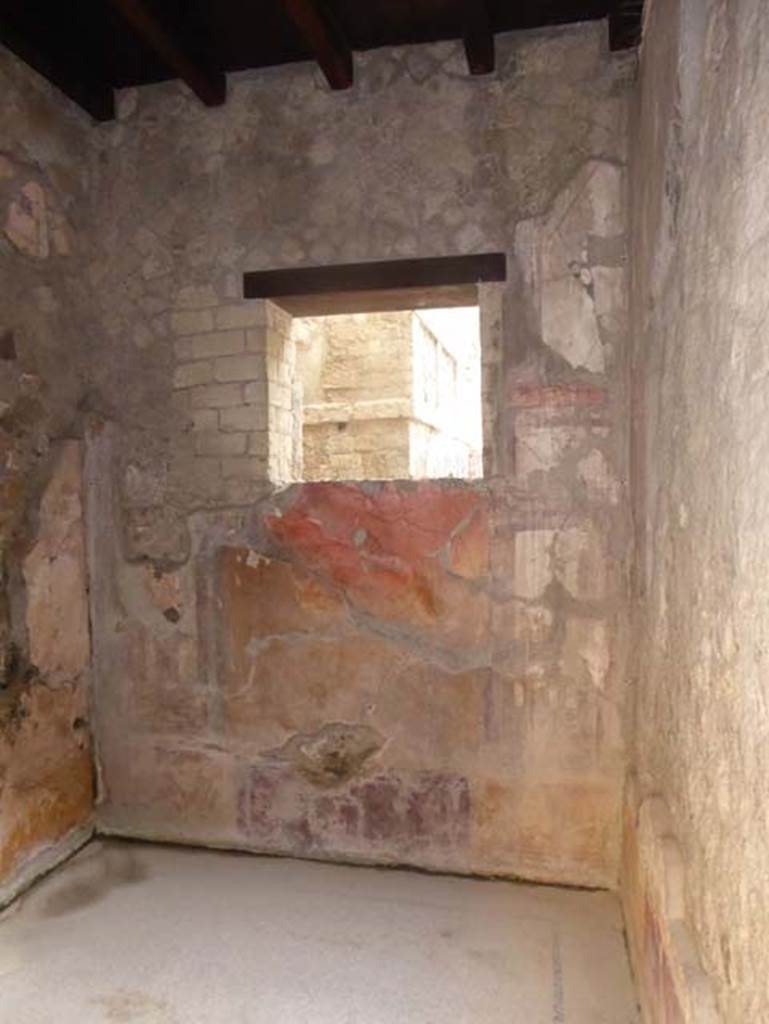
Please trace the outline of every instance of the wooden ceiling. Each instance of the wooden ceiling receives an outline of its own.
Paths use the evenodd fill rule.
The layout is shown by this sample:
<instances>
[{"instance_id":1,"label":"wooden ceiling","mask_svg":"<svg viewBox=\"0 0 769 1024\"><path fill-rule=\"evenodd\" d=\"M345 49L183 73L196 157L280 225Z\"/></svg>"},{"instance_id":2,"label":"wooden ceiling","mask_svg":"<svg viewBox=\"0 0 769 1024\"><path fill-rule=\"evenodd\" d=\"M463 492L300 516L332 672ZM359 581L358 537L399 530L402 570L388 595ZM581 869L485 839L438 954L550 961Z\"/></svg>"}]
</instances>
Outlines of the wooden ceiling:
<instances>
[{"instance_id":1,"label":"wooden ceiling","mask_svg":"<svg viewBox=\"0 0 769 1024\"><path fill-rule=\"evenodd\" d=\"M380 47L452 39L463 39L470 73L483 74L494 70L494 33L608 18L611 49L634 47L640 40L643 0L0 0L0 41L98 120L110 120L114 115L113 89L182 78L205 104L213 106L226 102L226 72L308 60L318 61L332 89L350 88L354 83L354 52Z\"/></svg>"}]
</instances>

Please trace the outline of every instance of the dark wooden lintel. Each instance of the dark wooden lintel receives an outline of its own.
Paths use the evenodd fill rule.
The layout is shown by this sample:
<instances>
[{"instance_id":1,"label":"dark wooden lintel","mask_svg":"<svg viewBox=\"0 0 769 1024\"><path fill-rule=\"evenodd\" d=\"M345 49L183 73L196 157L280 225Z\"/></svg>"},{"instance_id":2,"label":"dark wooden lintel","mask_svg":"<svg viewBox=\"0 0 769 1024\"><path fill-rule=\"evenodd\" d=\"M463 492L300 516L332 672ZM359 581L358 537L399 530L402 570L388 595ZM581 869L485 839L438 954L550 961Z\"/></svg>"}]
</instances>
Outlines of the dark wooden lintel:
<instances>
[{"instance_id":1,"label":"dark wooden lintel","mask_svg":"<svg viewBox=\"0 0 769 1024\"><path fill-rule=\"evenodd\" d=\"M479 303L478 284L469 284L390 289L360 290L274 297L270 300L292 316L311 317L361 313L374 313L423 309L473 306Z\"/></svg>"},{"instance_id":2,"label":"dark wooden lintel","mask_svg":"<svg viewBox=\"0 0 769 1024\"><path fill-rule=\"evenodd\" d=\"M463 0L463 39L466 57L470 73L474 75L492 73L495 66L495 45L486 0Z\"/></svg>"},{"instance_id":3,"label":"dark wooden lintel","mask_svg":"<svg viewBox=\"0 0 769 1024\"><path fill-rule=\"evenodd\" d=\"M332 24L327 14L320 9L316 0L283 0L285 9L309 49L314 55L332 90L341 90L349 88L353 83L353 60L351 50L338 27Z\"/></svg>"},{"instance_id":4,"label":"dark wooden lintel","mask_svg":"<svg viewBox=\"0 0 769 1024\"><path fill-rule=\"evenodd\" d=\"M504 281L506 277L506 258L504 253L485 253L475 255L360 263L251 272L244 274L244 297L250 299L271 299L294 315L323 315L346 312L375 312L390 309L409 309L473 304L477 302L477 285L482 282Z\"/></svg>"},{"instance_id":5,"label":"dark wooden lintel","mask_svg":"<svg viewBox=\"0 0 769 1024\"><path fill-rule=\"evenodd\" d=\"M182 79L206 106L220 106L226 101L226 77L224 73L207 67L190 52L184 42L158 21L143 0L111 0L112 4L147 47L157 55L169 69Z\"/></svg>"}]
</instances>

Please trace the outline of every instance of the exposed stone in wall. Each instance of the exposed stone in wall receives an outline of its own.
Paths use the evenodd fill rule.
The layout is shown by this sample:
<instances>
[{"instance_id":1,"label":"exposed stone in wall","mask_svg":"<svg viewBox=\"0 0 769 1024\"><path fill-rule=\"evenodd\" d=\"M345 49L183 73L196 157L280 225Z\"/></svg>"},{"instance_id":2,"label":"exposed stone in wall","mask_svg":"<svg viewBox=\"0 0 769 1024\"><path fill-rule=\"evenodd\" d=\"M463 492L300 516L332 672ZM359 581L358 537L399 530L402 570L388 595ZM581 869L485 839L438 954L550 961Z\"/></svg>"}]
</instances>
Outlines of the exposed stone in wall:
<instances>
[{"instance_id":1,"label":"exposed stone in wall","mask_svg":"<svg viewBox=\"0 0 769 1024\"><path fill-rule=\"evenodd\" d=\"M422 72L414 78L409 48L361 54L356 67L357 86L349 96L331 96L305 66L283 67L270 76L233 76L227 110L205 110L175 84L125 91L118 99L119 123L97 130L104 151L96 197L103 253L87 272L111 358L94 362L95 389L121 411L125 427L118 457L121 464L139 460L148 446L158 448L152 460L179 463L165 502L186 509L248 499L256 487L247 474L252 456L235 455L224 483L222 458L196 456L194 466L179 455L180 434L193 458L194 444L186 432L190 409L172 410L173 343L194 321L196 333L247 328L252 304L240 302L242 271L275 267L493 250L511 251L517 222L546 212L563 185L593 157L620 163L624 160L626 87L633 62L607 56L605 26L599 23L554 32L513 34L499 39L499 71L494 78L470 78L462 71L462 45L447 42L416 51ZM486 423L498 412L498 352L489 347L485 376ZM496 469L498 430L487 430L487 473ZM216 411L240 389L217 383ZM486 315L494 333L498 312ZM165 453L156 443L165 435Z\"/></svg>"},{"instance_id":2,"label":"exposed stone in wall","mask_svg":"<svg viewBox=\"0 0 769 1024\"><path fill-rule=\"evenodd\" d=\"M633 195L633 478L636 538L633 635L636 644L633 673L637 680L636 759L641 800L660 795L668 805L685 866L685 918L704 968L716 984L720 1018L732 1024L769 1019L769 925L762 911L769 892L769 824L766 683L767 633L765 582L769 569L768 522L765 303L769 229L767 176L769 140L761 122L769 97L769 9L757 0L720 0L707 4L678 0L650 5L634 121Z\"/></svg>"},{"instance_id":3,"label":"exposed stone in wall","mask_svg":"<svg viewBox=\"0 0 769 1024\"><path fill-rule=\"evenodd\" d=\"M114 831L307 855L381 861L599 885L616 881L624 752L625 564L623 303L615 286L623 275L621 219L627 90L633 63L608 57L603 24L499 38L499 74L470 79L459 43L361 55L355 91L333 96L301 65L233 78L227 107L208 111L174 83L123 94L119 123L99 131L104 150L96 198L103 256L90 267L111 359L94 365L94 391L114 412L114 426L91 438L92 557L102 571L93 598L103 826ZM244 269L505 250L510 281L481 287L486 481L470 485L276 486L290 462L255 439L270 434L247 417L296 402L267 330L270 307L239 298ZM318 785L296 751L337 728L374 731L383 741L336 784ZM600 289L604 269L615 284Z\"/></svg>"}]
</instances>

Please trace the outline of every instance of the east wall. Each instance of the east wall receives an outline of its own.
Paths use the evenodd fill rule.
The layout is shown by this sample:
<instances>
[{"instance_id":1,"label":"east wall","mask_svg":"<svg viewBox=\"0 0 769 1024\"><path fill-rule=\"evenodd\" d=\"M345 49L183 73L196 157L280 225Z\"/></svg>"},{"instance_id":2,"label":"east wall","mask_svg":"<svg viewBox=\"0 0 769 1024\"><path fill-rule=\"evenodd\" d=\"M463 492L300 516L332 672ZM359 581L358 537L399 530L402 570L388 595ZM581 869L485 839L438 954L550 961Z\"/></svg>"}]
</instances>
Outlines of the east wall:
<instances>
[{"instance_id":1,"label":"east wall","mask_svg":"<svg viewBox=\"0 0 769 1024\"><path fill-rule=\"evenodd\" d=\"M767 652L766 584L769 567L768 403L766 266L769 255L769 136L765 128L769 93L769 9L757 0L653 2L648 12L632 132L632 157L633 497L637 557L633 593L636 777L629 790L625 891L630 939L648 1021L726 1021L735 1024L769 1019L769 927L764 910L769 879Z\"/></svg>"},{"instance_id":2,"label":"east wall","mask_svg":"<svg viewBox=\"0 0 769 1024\"><path fill-rule=\"evenodd\" d=\"M177 83L121 93L118 123L101 129L96 215L101 252L92 269L108 357L95 366L93 387L103 426L90 434L88 464L92 560L101 572L92 592L99 752L99 826L106 831L277 852L602 885L616 884L625 768L628 523L626 476L626 133L633 58L609 56L604 23L498 38L498 72L487 78L470 78L458 43L356 55L356 86L333 94L310 64L232 76L227 106L207 111ZM275 306L241 300L242 273L274 267L489 251L507 252L509 283L482 289L487 478L476 482L280 484L271 450L285 388L286 317Z\"/></svg>"}]
</instances>

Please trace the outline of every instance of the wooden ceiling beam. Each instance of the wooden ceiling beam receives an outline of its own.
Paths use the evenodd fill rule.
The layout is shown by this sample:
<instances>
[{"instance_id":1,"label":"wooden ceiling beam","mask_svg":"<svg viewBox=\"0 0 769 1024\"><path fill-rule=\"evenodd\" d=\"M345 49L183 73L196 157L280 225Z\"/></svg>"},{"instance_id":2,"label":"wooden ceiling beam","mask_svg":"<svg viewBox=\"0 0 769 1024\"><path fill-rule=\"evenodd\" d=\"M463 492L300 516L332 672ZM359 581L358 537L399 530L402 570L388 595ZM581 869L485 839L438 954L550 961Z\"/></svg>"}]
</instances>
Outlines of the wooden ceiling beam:
<instances>
[{"instance_id":1,"label":"wooden ceiling beam","mask_svg":"<svg viewBox=\"0 0 769 1024\"><path fill-rule=\"evenodd\" d=\"M155 53L170 70L183 80L204 105L211 107L222 105L226 99L227 86L225 73L207 67L194 57L182 40L160 23L143 0L111 0L112 5L149 49Z\"/></svg>"},{"instance_id":2,"label":"wooden ceiling beam","mask_svg":"<svg viewBox=\"0 0 769 1024\"><path fill-rule=\"evenodd\" d=\"M353 64L352 51L337 26L333 25L326 14L322 11L316 0L283 0L285 10L319 65L331 89L340 90L350 88L353 83Z\"/></svg>"},{"instance_id":3,"label":"wooden ceiling beam","mask_svg":"<svg viewBox=\"0 0 769 1024\"><path fill-rule=\"evenodd\" d=\"M494 39L486 0L463 0L463 39L468 68L472 75L488 74L495 70L495 50Z\"/></svg>"}]
</instances>

